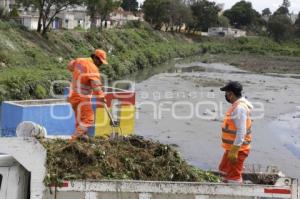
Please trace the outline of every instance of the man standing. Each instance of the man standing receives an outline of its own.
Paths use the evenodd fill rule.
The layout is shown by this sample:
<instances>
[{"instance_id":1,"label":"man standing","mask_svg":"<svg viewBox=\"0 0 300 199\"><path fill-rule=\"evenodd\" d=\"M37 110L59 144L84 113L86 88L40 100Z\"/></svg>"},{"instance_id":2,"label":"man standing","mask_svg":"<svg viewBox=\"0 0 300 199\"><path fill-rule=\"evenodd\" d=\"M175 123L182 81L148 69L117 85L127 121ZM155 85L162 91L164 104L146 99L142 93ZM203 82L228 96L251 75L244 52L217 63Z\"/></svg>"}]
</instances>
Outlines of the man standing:
<instances>
[{"instance_id":1,"label":"man standing","mask_svg":"<svg viewBox=\"0 0 300 199\"><path fill-rule=\"evenodd\" d=\"M94 123L94 114L92 108L92 104L91 100L93 95L96 96L97 101L100 102L106 103L105 94L102 90L102 85L99 71L99 67L103 64L108 64L106 54L103 50L96 49L90 58L80 58L73 60L68 64L67 69L71 72L73 77L69 96L68 101L71 105L74 111L76 120L76 127L75 131L72 136L70 143L78 139L87 140L88 138L87 132L89 127L91 127Z\"/></svg>"},{"instance_id":2,"label":"man standing","mask_svg":"<svg viewBox=\"0 0 300 199\"><path fill-rule=\"evenodd\" d=\"M244 162L248 155L250 150L251 136L251 130L252 122L250 117L250 113L253 108L252 104L242 96L243 86L238 82L231 81L225 86L220 89L221 91L225 91L225 97L226 101L232 104L232 105L228 110L224 119L222 127L222 147L224 148L225 152L219 167L220 172L224 175L224 182L231 183L243 183L242 176Z\"/></svg>"}]
</instances>

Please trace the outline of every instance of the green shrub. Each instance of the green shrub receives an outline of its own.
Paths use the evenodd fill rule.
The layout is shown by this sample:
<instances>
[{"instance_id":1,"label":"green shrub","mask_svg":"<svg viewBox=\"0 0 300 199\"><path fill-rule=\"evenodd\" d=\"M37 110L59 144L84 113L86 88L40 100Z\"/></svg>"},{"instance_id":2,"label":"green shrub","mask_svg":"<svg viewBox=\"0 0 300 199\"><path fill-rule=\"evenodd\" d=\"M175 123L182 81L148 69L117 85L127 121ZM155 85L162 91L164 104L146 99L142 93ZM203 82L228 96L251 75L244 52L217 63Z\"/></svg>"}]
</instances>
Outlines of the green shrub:
<instances>
[{"instance_id":1,"label":"green shrub","mask_svg":"<svg viewBox=\"0 0 300 199\"><path fill-rule=\"evenodd\" d=\"M35 98L40 99L46 98L48 95L47 96L47 91L44 87L40 85L36 85L35 89L34 90L34 94Z\"/></svg>"},{"instance_id":2,"label":"green shrub","mask_svg":"<svg viewBox=\"0 0 300 199\"><path fill-rule=\"evenodd\" d=\"M2 50L0 48L0 62L7 63L8 63L7 57L6 53Z\"/></svg>"},{"instance_id":3,"label":"green shrub","mask_svg":"<svg viewBox=\"0 0 300 199\"><path fill-rule=\"evenodd\" d=\"M6 96L9 95L7 93L7 89L5 85L0 85L0 102L4 101Z\"/></svg>"},{"instance_id":4,"label":"green shrub","mask_svg":"<svg viewBox=\"0 0 300 199\"><path fill-rule=\"evenodd\" d=\"M36 56L35 52L34 52L31 50L25 50L25 55L28 56L32 58L36 58Z\"/></svg>"},{"instance_id":5,"label":"green shrub","mask_svg":"<svg viewBox=\"0 0 300 199\"><path fill-rule=\"evenodd\" d=\"M135 21L128 21L124 26L124 28L129 29L140 29L153 30L150 24L149 23L137 20Z\"/></svg>"},{"instance_id":6,"label":"green shrub","mask_svg":"<svg viewBox=\"0 0 300 199\"><path fill-rule=\"evenodd\" d=\"M242 45L248 43L249 42L248 38L244 37L239 38L237 39L238 43Z\"/></svg>"}]
</instances>

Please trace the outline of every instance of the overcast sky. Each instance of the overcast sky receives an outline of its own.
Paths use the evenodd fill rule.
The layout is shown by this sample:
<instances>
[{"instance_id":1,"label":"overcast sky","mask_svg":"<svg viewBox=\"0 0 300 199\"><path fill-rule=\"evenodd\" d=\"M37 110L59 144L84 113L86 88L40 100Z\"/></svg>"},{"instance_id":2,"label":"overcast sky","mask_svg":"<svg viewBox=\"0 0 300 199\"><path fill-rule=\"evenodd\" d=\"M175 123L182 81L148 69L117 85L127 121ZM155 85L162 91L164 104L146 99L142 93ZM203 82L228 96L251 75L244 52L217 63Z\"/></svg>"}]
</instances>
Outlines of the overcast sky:
<instances>
[{"instance_id":1,"label":"overcast sky","mask_svg":"<svg viewBox=\"0 0 300 199\"><path fill-rule=\"evenodd\" d=\"M253 7L258 11L260 12L265 8L270 8L272 12L278 8L282 3L283 0L247 0L251 2L252 2ZM290 11L293 11L295 14L299 12L300 10L300 0L290 0L291 4ZM215 2L220 3L225 3L225 9L229 8L234 4L241 0L214 0ZM145 0L137 0L141 3Z\"/></svg>"}]
</instances>

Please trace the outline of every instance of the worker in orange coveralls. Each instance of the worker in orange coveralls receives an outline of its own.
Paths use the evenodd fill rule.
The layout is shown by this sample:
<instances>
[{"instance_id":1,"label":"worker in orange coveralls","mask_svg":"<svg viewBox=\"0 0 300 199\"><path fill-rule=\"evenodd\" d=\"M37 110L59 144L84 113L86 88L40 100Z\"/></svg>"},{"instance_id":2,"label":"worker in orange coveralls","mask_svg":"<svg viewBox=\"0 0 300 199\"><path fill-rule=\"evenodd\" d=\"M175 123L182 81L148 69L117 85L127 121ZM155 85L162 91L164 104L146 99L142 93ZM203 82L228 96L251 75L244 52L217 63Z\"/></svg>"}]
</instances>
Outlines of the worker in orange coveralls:
<instances>
[{"instance_id":1,"label":"worker in orange coveralls","mask_svg":"<svg viewBox=\"0 0 300 199\"><path fill-rule=\"evenodd\" d=\"M105 94L102 90L102 85L100 77L99 68L102 64L108 64L106 55L105 51L98 49L97 48L90 58L80 58L73 60L68 64L67 69L71 72L73 77L69 96L68 101L71 105L74 111L76 120L76 128L70 140L71 143L77 139L87 141L89 136L87 134L89 126L90 128L94 123L94 116L91 99L93 95L96 96L97 102L106 103Z\"/></svg>"},{"instance_id":2,"label":"worker in orange coveralls","mask_svg":"<svg viewBox=\"0 0 300 199\"><path fill-rule=\"evenodd\" d=\"M250 149L250 144L252 140L251 134L251 130L252 122L250 116L251 111L253 108L252 104L242 96L242 92L243 88L239 82L235 82L231 81L225 86L220 89L221 91L225 91L225 95L226 101L232 104L232 106L228 110L224 119L222 127L222 147L224 148L225 152L219 166L219 170L224 177L223 181L227 183L243 183L242 175L244 164L245 159L248 157Z\"/></svg>"}]
</instances>

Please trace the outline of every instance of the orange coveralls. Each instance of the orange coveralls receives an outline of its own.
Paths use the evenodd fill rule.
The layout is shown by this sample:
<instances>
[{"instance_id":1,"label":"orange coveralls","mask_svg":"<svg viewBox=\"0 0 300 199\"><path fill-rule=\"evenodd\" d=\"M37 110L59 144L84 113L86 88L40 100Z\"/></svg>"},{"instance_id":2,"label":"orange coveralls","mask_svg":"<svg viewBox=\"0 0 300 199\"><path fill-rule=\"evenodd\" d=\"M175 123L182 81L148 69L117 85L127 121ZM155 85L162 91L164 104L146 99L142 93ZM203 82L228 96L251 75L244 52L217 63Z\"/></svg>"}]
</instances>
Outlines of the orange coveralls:
<instances>
[{"instance_id":1,"label":"orange coveralls","mask_svg":"<svg viewBox=\"0 0 300 199\"><path fill-rule=\"evenodd\" d=\"M73 77L69 96L68 101L71 105L74 111L76 120L76 127L75 131L72 136L72 139L76 139L81 136L86 136L89 127L91 127L94 123L94 115L92 107L92 103L91 101L93 94L96 95L97 99L106 97L101 88L102 84L101 83L99 70L91 58L79 58L71 61L68 65L67 69L72 72Z\"/></svg>"}]
</instances>

